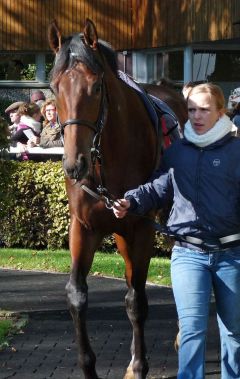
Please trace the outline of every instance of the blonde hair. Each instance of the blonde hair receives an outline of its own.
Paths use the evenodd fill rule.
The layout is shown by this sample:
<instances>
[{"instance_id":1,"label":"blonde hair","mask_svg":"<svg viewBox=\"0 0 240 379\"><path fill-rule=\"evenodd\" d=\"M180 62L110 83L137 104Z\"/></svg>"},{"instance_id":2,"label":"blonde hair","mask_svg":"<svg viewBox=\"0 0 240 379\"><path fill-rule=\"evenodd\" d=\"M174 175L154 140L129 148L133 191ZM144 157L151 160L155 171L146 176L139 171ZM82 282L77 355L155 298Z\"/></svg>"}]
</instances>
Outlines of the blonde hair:
<instances>
[{"instance_id":1,"label":"blonde hair","mask_svg":"<svg viewBox=\"0 0 240 379\"><path fill-rule=\"evenodd\" d=\"M209 94L210 97L214 97L216 106L218 110L224 110L226 113L225 104L225 100L224 95L222 90L219 86L212 83L205 83L194 86L192 89L191 89L188 95L188 99L191 95L199 93L204 93Z\"/></svg>"}]
</instances>

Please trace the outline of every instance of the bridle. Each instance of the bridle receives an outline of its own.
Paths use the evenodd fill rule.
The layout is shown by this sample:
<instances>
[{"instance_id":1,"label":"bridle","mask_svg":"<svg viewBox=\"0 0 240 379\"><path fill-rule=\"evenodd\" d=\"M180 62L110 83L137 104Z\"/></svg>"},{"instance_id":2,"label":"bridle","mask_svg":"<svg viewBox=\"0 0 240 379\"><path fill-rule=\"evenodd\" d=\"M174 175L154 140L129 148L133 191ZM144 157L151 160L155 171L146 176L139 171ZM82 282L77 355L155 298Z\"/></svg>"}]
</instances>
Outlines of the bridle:
<instances>
[{"instance_id":1,"label":"bridle","mask_svg":"<svg viewBox=\"0 0 240 379\"><path fill-rule=\"evenodd\" d=\"M100 85L102 95L101 98L98 116L96 121L94 122L89 121L84 119L68 119L62 123L58 117L58 122L60 126L62 135L64 136L64 130L66 126L75 124L81 126L86 126L94 131L95 134L101 133L102 130L105 122L107 110L107 101L106 90L104 82L104 74L102 74L101 83L101 87Z\"/></svg>"},{"instance_id":2,"label":"bridle","mask_svg":"<svg viewBox=\"0 0 240 379\"><path fill-rule=\"evenodd\" d=\"M96 123L91 122L87 120L81 119L69 119L67 120L63 123L62 124L58 118L58 122L61 128L61 131L64 136L64 130L67 125L74 125L72 124L82 125L86 126L91 129L96 133L97 133L99 128L96 121Z\"/></svg>"},{"instance_id":3,"label":"bridle","mask_svg":"<svg viewBox=\"0 0 240 379\"><path fill-rule=\"evenodd\" d=\"M66 126L70 125L74 125L85 126L94 131L94 135L91 150L91 161L93 169L93 179L94 177L96 162L98 162L100 167L100 184L97 188L97 193L92 190L82 183L81 187L82 189L97 200L101 200L105 202L105 206L109 209L111 209L113 204L113 197L103 185L103 176L101 163L102 159L100 147L101 134L106 120L108 108L107 99L107 93L104 81L104 74L102 74L101 84L100 88L102 93L98 115L97 119L94 123L85 119L68 119L64 122L62 124L59 118L57 119L61 129L61 133L64 140L64 131ZM75 184L78 182L76 180Z\"/></svg>"}]
</instances>

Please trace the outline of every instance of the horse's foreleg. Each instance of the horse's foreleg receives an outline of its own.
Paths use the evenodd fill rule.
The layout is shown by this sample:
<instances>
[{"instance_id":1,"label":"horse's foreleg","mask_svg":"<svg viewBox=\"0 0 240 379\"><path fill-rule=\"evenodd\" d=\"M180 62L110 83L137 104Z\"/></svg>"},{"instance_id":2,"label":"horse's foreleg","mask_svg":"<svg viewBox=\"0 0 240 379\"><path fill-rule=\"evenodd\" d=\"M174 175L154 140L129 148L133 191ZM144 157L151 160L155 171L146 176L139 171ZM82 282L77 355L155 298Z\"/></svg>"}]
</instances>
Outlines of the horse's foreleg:
<instances>
[{"instance_id":1,"label":"horse's foreleg","mask_svg":"<svg viewBox=\"0 0 240 379\"><path fill-rule=\"evenodd\" d=\"M88 288L86 278L91 266L97 242L93 235L89 236L87 231L83 229L79 223L75 220L71 221L70 236L70 246L72 261L72 267L69 281L66 286L68 304L74 323L76 334L76 338L79 354L79 363L86 379L96 379L98 378L95 367L96 362L96 358L89 341L86 324L86 313L88 306Z\"/></svg>"},{"instance_id":2,"label":"horse's foreleg","mask_svg":"<svg viewBox=\"0 0 240 379\"><path fill-rule=\"evenodd\" d=\"M66 286L67 296L69 307L73 320L75 328L77 345L78 345L79 355L79 364L84 373L86 379L94 379L98 378L95 370L96 358L90 344L87 332L86 323L86 313L88 305L88 288L86 282L84 284L84 280L82 277L80 285L75 285L71 279Z\"/></svg>"},{"instance_id":3,"label":"horse's foreleg","mask_svg":"<svg viewBox=\"0 0 240 379\"><path fill-rule=\"evenodd\" d=\"M145 379L148 372L148 363L146 357L146 351L144 337L144 327L148 312L148 304L146 296L145 290L137 291L132 287L130 287L127 294L125 298L127 314L132 325L133 331L133 337L131 347L132 360L128 371L125 376L125 379L129 379L133 377L131 371L133 372L135 379Z\"/></svg>"},{"instance_id":4,"label":"horse's foreleg","mask_svg":"<svg viewBox=\"0 0 240 379\"><path fill-rule=\"evenodd\" d=\"M151 230L147 230L147 233L143 227L143 233L139 233L138 240L129 236L125 239L118 235L115 235L116 242L119 250L125 261L126 267L126 278L128 286L128 291L125 300L127 313L133 329L133 335L131 347L131 351L132 359L125 375L123 379L145 379L148 371L148 363L146 357L146 350L144 338L144 327L148 312L148 303L145 290L145 286L150 259L152 250L152 246L154 234ZM146 232L149 239L146 242ZM142 256L139 255L143 249Z\"/></svg>"}]
</instances>

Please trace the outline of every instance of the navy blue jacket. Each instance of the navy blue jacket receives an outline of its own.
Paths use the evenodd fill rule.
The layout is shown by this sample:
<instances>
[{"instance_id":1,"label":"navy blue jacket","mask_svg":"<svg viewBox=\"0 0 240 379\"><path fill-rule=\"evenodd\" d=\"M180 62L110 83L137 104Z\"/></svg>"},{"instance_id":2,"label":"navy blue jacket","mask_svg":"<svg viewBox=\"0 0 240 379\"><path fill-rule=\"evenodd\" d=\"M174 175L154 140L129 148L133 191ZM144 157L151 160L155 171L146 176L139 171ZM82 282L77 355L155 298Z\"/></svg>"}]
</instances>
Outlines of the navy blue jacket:
<instances>
[{"instance_id":1,"label":"navy blue jacket","mask_svg":"<svg viewBox=\"0 0 240 379\"><path fill-rule=\"evenodd\" d=\"M200 148L184 139L177 140L164 152L161 171L155 174L156 179L126 193L125 198L129 199L131 203L130 210L135 213L144 214L150 210L162 208L170 196L174 200L167 224L169 231L181 235L195 236L206 241L211 241L215 239L240 232L240 139L232 136L230 132L222 139L204 148Z\"/></svg>"}]
</instances>

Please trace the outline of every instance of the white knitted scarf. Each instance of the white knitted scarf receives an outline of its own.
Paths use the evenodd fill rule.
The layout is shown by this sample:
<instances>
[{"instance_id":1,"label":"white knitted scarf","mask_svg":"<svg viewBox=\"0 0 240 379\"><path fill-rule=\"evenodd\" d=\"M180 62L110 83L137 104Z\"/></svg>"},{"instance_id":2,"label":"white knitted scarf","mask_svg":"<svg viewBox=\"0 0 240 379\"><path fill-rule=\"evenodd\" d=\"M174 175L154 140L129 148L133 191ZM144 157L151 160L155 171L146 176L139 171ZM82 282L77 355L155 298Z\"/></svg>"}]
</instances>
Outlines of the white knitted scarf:
<instances>
[{"instance_id":1,"label":"white knitted scarf","mask_svg":"<svg viewBox=\"0 0 240 379\"><path fill-rule=\"evenodd\" d=\"M22 115L20 120L20 124L26 124L24 125L28 126L33 129L36 133L40 133L41 131L41 123L35 120L31 117L27 115Z\"/></svg>"},{"instance_id":2,"label":"white knitted scarf","mask_svg":"<svg viewBox=\"0 0 240 379\"><path fill-rule=\"evenodd\" d=\"M214 126L205 133L200 135L195 132L189 120L187 122L185 125L184 130L184 135L187 140L200 147L204 147L209 145L219 140L225 136L227 134L232 131L233 131L234 126L230 119L227 115L224 114L215 124Z\"/></svg>"}]
</instances>

